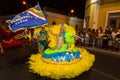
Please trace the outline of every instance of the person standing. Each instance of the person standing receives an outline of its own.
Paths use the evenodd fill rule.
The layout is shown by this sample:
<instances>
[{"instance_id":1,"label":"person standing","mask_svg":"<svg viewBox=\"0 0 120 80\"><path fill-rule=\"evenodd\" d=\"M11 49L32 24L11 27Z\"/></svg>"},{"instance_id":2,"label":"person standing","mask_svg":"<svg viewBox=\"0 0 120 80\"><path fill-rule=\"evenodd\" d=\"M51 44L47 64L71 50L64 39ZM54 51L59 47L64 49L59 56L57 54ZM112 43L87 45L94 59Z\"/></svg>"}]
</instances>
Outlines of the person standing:
<instances>
[{"instance_id":1,"label":"person standing","mask_svg":"<svg viewBox=\"0 0 120 80\"><path fill-rule=\"evenodd\" d=\"M43 29L38 33L38 48L39 52L40 52L46 49L47 47L47 31L46 31L44 26L40 27Z\"/></svg>"}]
</instances>

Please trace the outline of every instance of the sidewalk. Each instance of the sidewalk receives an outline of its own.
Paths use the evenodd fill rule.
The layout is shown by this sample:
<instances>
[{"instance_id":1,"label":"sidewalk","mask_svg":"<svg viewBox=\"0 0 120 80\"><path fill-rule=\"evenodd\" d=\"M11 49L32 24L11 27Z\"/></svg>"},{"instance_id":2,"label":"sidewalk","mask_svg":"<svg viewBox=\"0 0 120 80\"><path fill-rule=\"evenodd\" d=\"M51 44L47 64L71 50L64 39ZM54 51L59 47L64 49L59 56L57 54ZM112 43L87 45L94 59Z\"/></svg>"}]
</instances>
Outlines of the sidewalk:
<instances>
[{"instance_id":1,"label":"sidewalk","mask_svg":"<svg viewBox=\"0 0 120 80\"><path fill-rule=\"evenodd\" d=\"M80 46L81 47L85 48L86 49L91 51L91 50L95 51L99 51L102 55L102 52L104 54L105 53L111 55L111 54L120 56L120 50L119 52L110 50L97 48L88 47Z\"/></svg>"}]
</instances>

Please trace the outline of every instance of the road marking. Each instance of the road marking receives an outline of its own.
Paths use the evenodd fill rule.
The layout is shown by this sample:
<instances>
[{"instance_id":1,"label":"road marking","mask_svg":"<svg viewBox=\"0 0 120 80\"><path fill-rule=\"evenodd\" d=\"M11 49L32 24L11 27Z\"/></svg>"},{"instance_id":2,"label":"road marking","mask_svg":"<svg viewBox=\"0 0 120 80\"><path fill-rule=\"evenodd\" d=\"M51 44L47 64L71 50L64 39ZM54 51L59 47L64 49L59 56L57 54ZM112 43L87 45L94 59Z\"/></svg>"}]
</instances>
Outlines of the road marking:
<instances>
[{"instance_id":1,"label":"road marking","mask_svg":"<svg viewBox=\"0 0 120 80\"><path fill-rule=\"evenodd\" d=\"M115 80L120 80L120 79L119 79L116 77L112 76L108 74L98 70L94 68L91 68L92 70L103 75Z\"/></svg>"}]
</instances>

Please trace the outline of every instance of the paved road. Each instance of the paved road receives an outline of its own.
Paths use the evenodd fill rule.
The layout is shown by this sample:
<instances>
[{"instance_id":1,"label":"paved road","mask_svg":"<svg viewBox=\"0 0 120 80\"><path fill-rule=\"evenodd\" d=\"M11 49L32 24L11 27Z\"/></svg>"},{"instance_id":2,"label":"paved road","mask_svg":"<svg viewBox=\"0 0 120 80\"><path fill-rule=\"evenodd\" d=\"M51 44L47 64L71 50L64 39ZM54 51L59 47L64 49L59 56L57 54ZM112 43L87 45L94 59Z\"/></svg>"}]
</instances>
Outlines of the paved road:
<instances>
[{"instance_id":1,"label":"paved road","mask_svg":"<svg viewBox=\"0 0 120 80\"><path fill-rule=\"evenodd\" d=\"M120 80L120 53L119 52L115 52L102 50L97 49L87 48L89 51L90 52L96 55L96 59L94 64L92 68L91 69L93 73L94 71L97 75L96 74L97 78L95 79L100 80ZM103 77L99 77L100 75L103 76ZM94 79L88 79L91 80L96 80ZM106 77L106 79L102 78L105 77Z\"/></svg>"},{"instance_id":2,"label":"paved road","mask_svg":"<svg viewBox=\"0 0 120 80\"><path fill-rule=\"evenodd\" d=\"M26 46L15 48L10 49L6 49L4 54L0 54L0 80L53 80L45 77L40 77L39 75L35 74L29 72L27 63L25 63L29 60L28 59L31 54L35 54L37 53L37 49L34 48L30 46L30 47ZM96 58L95 62L93 66L89 71L85 72L81 75L75 78L71 79L68 80L119 80L120 80L120 55L113 54L102 51L101 51L94 49L88 49L91 53L95 54ZM61 79L63 80L67 80L68 79Z\"/></svg>"}]
</instances>

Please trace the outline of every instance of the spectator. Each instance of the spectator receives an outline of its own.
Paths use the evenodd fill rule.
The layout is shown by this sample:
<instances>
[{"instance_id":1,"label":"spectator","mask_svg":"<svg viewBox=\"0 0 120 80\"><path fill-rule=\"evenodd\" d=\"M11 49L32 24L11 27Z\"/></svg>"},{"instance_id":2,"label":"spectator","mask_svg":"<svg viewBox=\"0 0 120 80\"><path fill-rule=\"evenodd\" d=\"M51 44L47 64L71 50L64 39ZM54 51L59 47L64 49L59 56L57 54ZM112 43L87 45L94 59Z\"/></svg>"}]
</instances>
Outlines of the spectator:
<instances>
[{"instance_id":1,"label":"spectator","mask_svg":"<svg viewBox=\"0 0 120 80\"><path fill-rule=\"evenodd\" d=\"M102 43L103 31L101 30L98 35L98 47L101 48L102 48Z\"/></svg>"}]
</instances>

